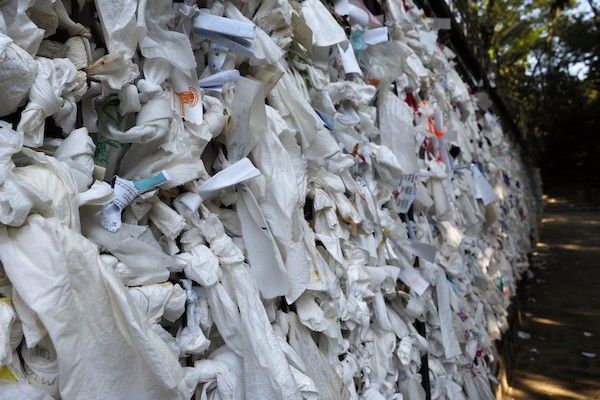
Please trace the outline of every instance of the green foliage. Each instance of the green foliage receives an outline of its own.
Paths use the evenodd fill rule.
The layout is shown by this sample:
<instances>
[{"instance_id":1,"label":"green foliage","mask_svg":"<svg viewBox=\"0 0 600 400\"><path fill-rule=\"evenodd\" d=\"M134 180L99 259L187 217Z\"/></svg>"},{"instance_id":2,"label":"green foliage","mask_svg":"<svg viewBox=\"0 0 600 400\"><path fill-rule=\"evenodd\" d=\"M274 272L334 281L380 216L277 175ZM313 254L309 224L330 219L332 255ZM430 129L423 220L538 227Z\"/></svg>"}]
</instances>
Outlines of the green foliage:
<instances>
[{"instance_id":1,"label":"green foliage","mask_svg":"<svg viewBox=\"0 0 600 400\"><path fill-rule=\"evenodd\" d=\"M600 5L592 0L484 0L475 1L457 0L452 3L468 39L475 46L475 50L485 69L490 72L499 93L524 133L529 154L536 158L547 181L583 178L600 183L600 69Z\"/></svg>"}]
</instances>

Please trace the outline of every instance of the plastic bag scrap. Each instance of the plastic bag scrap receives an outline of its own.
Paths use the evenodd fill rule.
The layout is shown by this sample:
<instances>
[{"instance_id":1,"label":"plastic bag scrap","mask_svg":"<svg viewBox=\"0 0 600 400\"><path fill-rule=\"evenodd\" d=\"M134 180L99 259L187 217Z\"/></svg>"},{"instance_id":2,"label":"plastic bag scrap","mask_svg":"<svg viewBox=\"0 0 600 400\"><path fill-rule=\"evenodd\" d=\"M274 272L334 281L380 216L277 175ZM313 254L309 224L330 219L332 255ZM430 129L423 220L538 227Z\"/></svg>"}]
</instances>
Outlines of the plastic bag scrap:
<instances>
[{"instance_id":1,"label":"plastic bag scrap","mask_svg":"<svg viewBox=\"0 0 600 400\"><path fill-rule=\"evenodd\" d=\"M46 1L12 0L0 4L0 286L0 399L110 399L424 399L428 389L433 399L493 399L495 343L507 326L506 310L537 233L539 178L527 170L517 150L478 93L472 93L453 67L453 53L436 40L439 23L426 17L411 0L389 0L365 3L361 0L159 1L110 0ZM425 388L420 373L425 354L431 387Z\"/></svg>"}]
</instances>

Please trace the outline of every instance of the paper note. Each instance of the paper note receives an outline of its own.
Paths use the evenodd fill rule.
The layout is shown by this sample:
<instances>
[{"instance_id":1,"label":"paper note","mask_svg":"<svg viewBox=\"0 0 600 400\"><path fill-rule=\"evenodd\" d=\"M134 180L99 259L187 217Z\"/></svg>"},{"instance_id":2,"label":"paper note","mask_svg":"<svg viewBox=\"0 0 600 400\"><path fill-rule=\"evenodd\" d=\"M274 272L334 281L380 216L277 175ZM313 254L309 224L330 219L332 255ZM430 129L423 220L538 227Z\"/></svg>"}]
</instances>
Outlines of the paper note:
<instances>
[{"instance_id":1,"label":"paper note","mask_svg":"<svg viewBox=\"0 0 600 400\"><path fill-rule=\"evenodd\" d=\"M335 0L334 10L337 15L344 16L349 15L349 11L350 5L348 0Z\"/></svg>"},{"instance_id":2,"label":"paper note","mask_svg":"<svg viewBox=\"0 0 600 400\"><path fill-rule=\"evenodd\" d=\"M444 347L445 356L449 359L457 356L461 354L461 349L454 329L453 320L453 314L450 302L450 292L451 288L444 271L440 269L438 273L436 288L439 318L442 337L442 343Z\"/></svg>"},{"instance_id":3,"label":"paper note","mask_svg":"<svg viewBox=\"0 0 600 400\"><path fill-rule=\"evenodd\" d=\"M202 202L202 197L192 192L186 192L177 197L173 202L173 205L177 212L185 219L189 218L192 214L198 210Z\"/></svg>"},{"instance_id":4,"label":"paper note","mask_svg":"<svg viewBox=\"0 0 600 400\"><path fill-rule=\"evenodd\" d=\"M414 200L416 196L416 187L415 174L406 174L399 179L398 184L398 188L395 194L396 208L398 213L407 213Z\"/></svg>"},{"instance_id":5,"label":"paper note","mask_svg":"<svg viewBox=\"0 0 600 400\"><path fill-rule=\"evenodd\" d=\"M200 36L211 41L215 44L217 44L234 52L242 55L248 57L254 57L254 51L252 48L252 41L248 39L232 37L227 36L217 33L211 31L199 30L194 31Z\"/></svg>"},{"instance_id":6,"label":"paper note","mask_svg":"<svg viewBox=\"0 0 600 400\"><path fill-rule=\"evenodd\" d=\"M301 12L304 20L312 32L312 45L319 47L329 47L337 44L346 42L348 39L344 30L330 13L326 6L320 0L306 0L301 3Z\"/></svg>"},{"instance_id":7,"label":"paper note","mask_svg":"<svg viewBox=\"0 0 600 400\"><path fill-rule=\"evenodd\" d=\"M323 234L316 234L316 236L321 242L329 253L333 256L333 258L341 264L345 264L345 262L342 251L339 241L339 237L330 236Z\"/></svg>"},{"instance_id":8,"label":"paper note","mask_svg":"<svg viewBox=\"0 0 600 400\"><path fill-rule=\"evenodd\" d=\"M242 231L242 236L246 246L251 273L254 277L263 297L269 299L287 294L289 289L288 278L282 257L274 239L268 224L252 192L246 188L242 188L239 192L239 200L237 204L237 214L239 218Z\"/></svg>"},{"instance_id":9,"label":"paper note","mask_svg":"<svg viewBox=\"0 0 600 400\"><path fill-rule=\"evenodd\" d=\"M364 10L349 3L348 13L350 20L351 24L357 24L363 27L367 27L369 20L369 14Z\"/></svg>"},{"instance_id":10,"label":"paper note","mask_svg":"<svg viewBox=\"0 0 600 400\"><path fill-rule=\"evenodd\" d=\"M365 31L362 36L362 39L366 45L373 45L381 43L388 41L388 27L380 27Z\"/></svg>"},{"instance_id":11,"label":"paper note","mask_svg":"<svg viewBox=\"0 0 600 400\"><path fill-rule=\"evenodd\" d=\"M472 163L471 168L472 173L476 191L475 196L476 198L481 199L486 206L496 200L497 196L493 189L487 180L476 165Z\"/></svg>"},{"instance_id":12,"label":"paper note","mask_svg":"<svg viewBox=\"0 0 600 400\"><path fill-rule=\"evenodd\" d=\"M198 81L198 85L202 88L209 90L221 91L225 83L231 82L235 82L240 76L240 72L236 69L231 70L221 71L201 79Z\"/></svg>"},{"instance_id":13,"label":"paper note","mask_svg":"<svg viewBox=\"0 0 600 400\"><path fill-rule=\"evenodd\" d=\"M409 247L410 252L416 256L424 259L429 262L434 263L437 250L435 246L420 242L416 240L409 239L410 244Z\"/></svg>"},{"instance_id":14,"label":"paper note","mask_svg":"<svg viewBox=\"0 0 600 400\"><path fill-rule=\"evenodd\" d=\"M197 81L191 77L185 74L173 66L170 77L172 88L172 100L171 105L174 111L180 115L183 119L196 124L201 124L203 121L203 110L199 86Z\"/></svg>"},{"instance_id":15,"label":"paper note","mask_svg":"<svg viewBox=\"0 0 600 400\"><path fill-rule=\"evenodd\" d=\"M419 296L422 295L429 286L428 282L424 280L418 271L413 267L409 265L406 265L401 268L399 275L399 278L409 287L416 292Z\"/></svg>"},{"instance_id":16,"label":"paper note","mask_svg":"<svg viewBox=\"0 0 600 400\"><path fill-rule=\"evenodd\" d=\"M359 66L351 44L348 42L348 48L344 51L341 46L338 45L338 49L342 60L343 69L346 74L350 74L355 73L362 76L363 75L362 71Z\"/></svg>"},{"instance_id":17,"label":"paper note","mask_svg":"<svg viewBox=\"0 0 600 400\"><path fill-rule=\"evenodd\" d=\"M364 0L353 0L356 5L367 13L369 17L369 21L371 25L378 26L378 27L383 25L381 20L376 16L373 15L365 5L363 1Z\"/></svg>"},{"instance_id":18,"label":"paper note","mask_svg":"<svg viewBox=\"0 0 600 400\"><path fill-rule=\"evenodd\" d=\"M247 180L261 175L260 171L256 168L248 158L244 158L219 172L198 186L198 192L204 201L205 200L209 199L222 189L243 182Z\"/></svg>"},{"instance_id":19,"label":"paper note","mask_svg":"<svg viewBox=\"0 0 600 400\"><path fill-rule=\"evenodd\" d=\"M255 28L254 24L210 14L202 13L195 18L193 25L196 30L214 32L223 35L237 38L252 39L255 37Z\"/></svg>"},{"instance_id":20,"label":"paper note","mask_svg":"<svg viewBox=\"0 0 600 400\"><path fill-rule=\"evenodd\" d=\"M135 198L144 192L157 187L169 181L170 178L166 171L163 171L151 177L134 182L117 176L114 183L114 197L113 201L102 208L98 214L97 217L102 226L110 232L115 232L121 227L121 213Z\"/></svg>"}]
</instances>

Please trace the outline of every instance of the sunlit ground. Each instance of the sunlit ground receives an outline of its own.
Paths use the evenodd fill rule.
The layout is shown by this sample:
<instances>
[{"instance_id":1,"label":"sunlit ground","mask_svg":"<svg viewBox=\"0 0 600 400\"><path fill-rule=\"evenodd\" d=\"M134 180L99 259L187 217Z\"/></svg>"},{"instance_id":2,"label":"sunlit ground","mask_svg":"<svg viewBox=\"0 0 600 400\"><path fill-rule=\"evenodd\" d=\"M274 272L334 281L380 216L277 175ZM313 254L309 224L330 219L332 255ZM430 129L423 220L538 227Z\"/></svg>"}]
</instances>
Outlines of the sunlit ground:
<instances>
[{"instance_id":1,"label":"sunlit ground","mask_svg":"<svg viewBox=\"0 0 600 400\"><path fill-rule=\"evenodd\" d=\"M534 275L521 286L516 300L519 305L519 323L512 333L510 362L506 372L504 399L526 400L533 399L571 399L600 400L600 214L598 206L600 198L589 196L572 202L560 197L545 196L546 212L542 222L542 233L534 254L532 271ZM517 337L518 330L526 334L524 339Z\"/></svg>"},{"instance_id":2,"label":"sunlit ground","mask_svg":"<svg viewBox=\"0 0 600 400\"><path fill-rule=\"evenodd\" d=\"M553 398L562 398L588 400L592 399L586 394L582 394L575 391L564 388L559 381L550 379L545 376L538 374L524 374L519 375L520 385L523 389L511 388L509 394L510 398L513 398L517 400L522 399L537 398L542 399L550 397Z\"/></svg>"}]
</instances>

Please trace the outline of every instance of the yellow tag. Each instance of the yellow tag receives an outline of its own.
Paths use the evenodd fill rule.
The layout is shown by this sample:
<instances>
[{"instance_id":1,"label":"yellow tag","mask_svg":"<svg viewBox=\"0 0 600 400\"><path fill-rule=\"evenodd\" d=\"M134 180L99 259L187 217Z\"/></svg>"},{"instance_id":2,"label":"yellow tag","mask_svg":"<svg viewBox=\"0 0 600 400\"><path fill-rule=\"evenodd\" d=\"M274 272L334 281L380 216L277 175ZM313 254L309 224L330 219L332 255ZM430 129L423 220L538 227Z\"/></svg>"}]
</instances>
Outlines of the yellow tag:
<instances>
[{"instance_id":1,"label":"yellow tag","mask_svg":"<svg viewBox=\"0 0 600 400\"><path fill-rule=\"evenodd\" d=\"M8 366L2 366L4 367L0 367L0 379L2 380L15 381L16 383L17 379L16 378L10 370ZM11 297L9 296L0 296L0 302L2 302L10 306L11 304Z\"/></svg>"},{"instance_id":2,"label":"yellow tag","mask_svg":"<svg viewBox=\"0 0 600 400\"><path fill-rule=\"evenodd\" d=\"M16 382L17 380L15 376L13 374L8 367L9 366L3 366L5 367L0 367L0 379L5 380L12 381Z\"/></svg>"}]
</instances>

